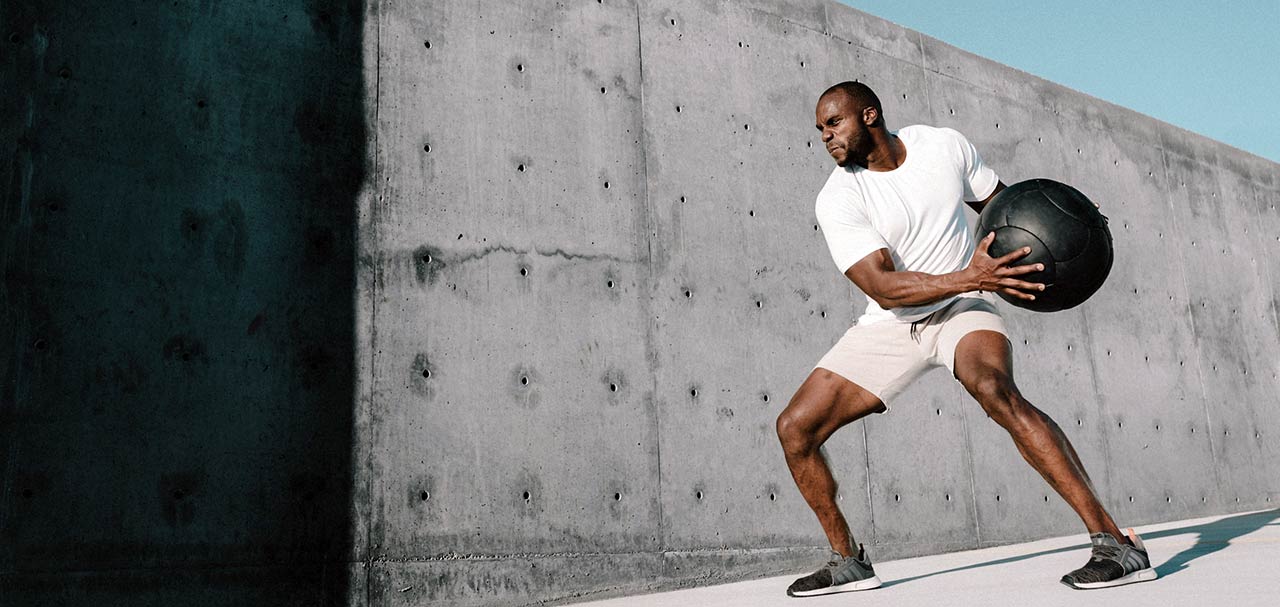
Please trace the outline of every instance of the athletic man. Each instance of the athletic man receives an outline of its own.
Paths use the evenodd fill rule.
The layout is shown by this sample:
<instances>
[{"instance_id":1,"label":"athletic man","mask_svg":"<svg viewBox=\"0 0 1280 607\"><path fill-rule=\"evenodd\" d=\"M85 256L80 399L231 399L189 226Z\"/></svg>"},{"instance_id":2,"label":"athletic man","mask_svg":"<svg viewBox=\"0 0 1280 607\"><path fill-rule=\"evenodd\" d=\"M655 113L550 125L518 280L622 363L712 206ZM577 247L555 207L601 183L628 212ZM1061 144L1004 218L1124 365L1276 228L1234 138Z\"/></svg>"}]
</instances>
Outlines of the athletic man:
<instances>
[{"instance_id":1,"label":"athletic man","mask_svg":"<svg viewBox=\"0 0 1280 607\"><path fill-rule=\"evenodd\" d=\"M1085 566L1062 577L1062 582L1077 589L1099 588L1155 579L1144 545L1134 533L1126 539L1099 501L1078 456L1057 424L1023 398L1013 380L1011 346L991 292L1032 300L1046 285L1020 280L1020 276L1043 268L1037 265L1012 265L1031 250L1026 248L995 259L987 253L994 234L975 243L962 203L978 211L1005 186L964 137L954 130L918 125L887 131L878 97L864 84L843 81L824 92L816 104L817 129L837 166L817 198L816 213L836 266L868 296L867 310L816 366L777 419L777 430L793 479L823 527L834 555L825 567L795 581L787 591L793 597L872 588L881 584L862 545L855 543L836 501L836 484L820 447L838 428L872 413L882 413L903 389L932 366L946 366L996 423L1008 431L1021 454L1079 515L1092 538L1092 558Z\"/></svg>"}]
</instances>

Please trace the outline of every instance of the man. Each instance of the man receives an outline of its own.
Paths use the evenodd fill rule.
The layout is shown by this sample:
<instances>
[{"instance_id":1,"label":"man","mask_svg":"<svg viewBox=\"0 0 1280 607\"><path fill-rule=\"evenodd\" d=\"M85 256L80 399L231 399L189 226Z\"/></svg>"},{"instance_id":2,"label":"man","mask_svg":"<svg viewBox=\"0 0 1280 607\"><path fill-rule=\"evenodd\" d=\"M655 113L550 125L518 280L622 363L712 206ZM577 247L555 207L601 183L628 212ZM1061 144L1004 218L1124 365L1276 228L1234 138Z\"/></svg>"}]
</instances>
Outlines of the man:
<instances>
[{"instance_id":1,"label":"man","mask_svg":"<svg viewBox=\"0 0 1280 607\"><path fill-rule=\"evenodd\" d=\"M862 545L856 544L836 501L836 484L820 447L838 428L872 413L886 413L889 403L916 378L933 366L946 366L996 423L1007 429L1020 453L1080 516L1092 538L1092 559L1083 567L1064 576L1061 582L1077 589L1101 588L1156 578L1141 540L1131 531L1126 539L1099 501L1078 456L1057 424L1023 398L1013 380L1011 345L991 293L996 292L1030 300L1046 287L1018 277L1043 268L1038 265L1012 265L1031 250L1026 248L995 259L988 254L993 233L975 244L962 202L979 211L1005 186L964 137L954 130L915 124L892 133L886 129L880 102L869 86L845 81L824 91L816 106L817 129L837 166L817 198L816 213L836 266L868 296L867 310L815 367L777 420L777 430L793 479L823 527L834 555L828 565L790 585L788 596L805 596L878 587L880 582Z\"/></svg>"}]
</instances>

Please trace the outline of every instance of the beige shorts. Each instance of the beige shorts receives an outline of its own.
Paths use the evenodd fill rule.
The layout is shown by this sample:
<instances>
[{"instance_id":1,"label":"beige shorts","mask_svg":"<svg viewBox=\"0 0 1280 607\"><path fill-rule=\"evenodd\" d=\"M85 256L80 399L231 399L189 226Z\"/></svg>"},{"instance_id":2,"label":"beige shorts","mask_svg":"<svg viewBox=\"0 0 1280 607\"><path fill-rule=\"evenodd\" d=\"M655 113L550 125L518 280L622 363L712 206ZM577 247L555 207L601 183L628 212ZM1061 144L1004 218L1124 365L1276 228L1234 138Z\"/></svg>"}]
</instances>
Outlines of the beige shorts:
<instances>
[{"instance_id":1,"label":"beige shorts","mask_svg":"<svg viewBox=\"0 0 1280 607\"><path fill-rule=\"evenodd\" d=\"M971 331L990 330L1007 336L1003 320L996 308L987 300L974 297L961 297L948 306L915 323L888 320L851 327L815 367L830 370L876 395L886 406L914 380L933 367L944 366L954 374L955 349L961 339Z\"/></svg>"}]
</instances>

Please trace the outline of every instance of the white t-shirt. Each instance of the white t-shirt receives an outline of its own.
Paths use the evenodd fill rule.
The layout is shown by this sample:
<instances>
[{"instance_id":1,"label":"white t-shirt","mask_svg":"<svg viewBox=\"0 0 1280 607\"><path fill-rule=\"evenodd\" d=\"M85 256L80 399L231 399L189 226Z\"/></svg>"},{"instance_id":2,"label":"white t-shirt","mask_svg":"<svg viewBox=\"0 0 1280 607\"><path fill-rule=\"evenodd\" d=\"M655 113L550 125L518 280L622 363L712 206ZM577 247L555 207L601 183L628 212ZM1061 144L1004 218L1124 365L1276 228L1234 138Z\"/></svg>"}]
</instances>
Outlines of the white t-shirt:
<instances>
[{"instance_id":1,"label":"white t-shirt","mask_svg":"<svg viewBox=\"0 0 1280 607\"><path fill-rule=\"evenodd\" d=\"M856 165L835 168L817 198L815 212L833 258L841 273L880 248L888 248L896 270L941 275L966 268L977 245L964 210L964 201L980 201L992 194L999 177L983 163L975 147L954 129L913 124L895 132L907 149L905 161L896 169L884 172L872 171ZM868 296L867 309L857 323L866 324L894 318L904 322L914 322L951 303L954 297L922 306L883 309ZM976 292L961 296L984 296Z\"/></svg>"}]
</instances>

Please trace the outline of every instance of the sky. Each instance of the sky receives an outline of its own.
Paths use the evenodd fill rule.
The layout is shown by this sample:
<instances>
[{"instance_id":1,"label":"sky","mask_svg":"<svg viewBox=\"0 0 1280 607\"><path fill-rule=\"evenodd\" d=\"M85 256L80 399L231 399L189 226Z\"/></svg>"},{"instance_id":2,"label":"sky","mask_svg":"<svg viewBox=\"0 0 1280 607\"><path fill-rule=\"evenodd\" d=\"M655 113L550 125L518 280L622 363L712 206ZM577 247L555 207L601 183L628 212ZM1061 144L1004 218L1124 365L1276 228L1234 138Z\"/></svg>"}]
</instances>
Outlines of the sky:
<instances>
[{"instance_id":1,"label":"sky","mask_svg":"<svg viewBox=\"0 0 1280 607\"><path fill-rule=\"evenodd\" d=\"M1077 0L1072 2L989 0L942 2L935 0L840 0L846 4L976 54L1222 142L1280 163L1280 0L1200 1Z\"/></svg>"}]
</instances>

